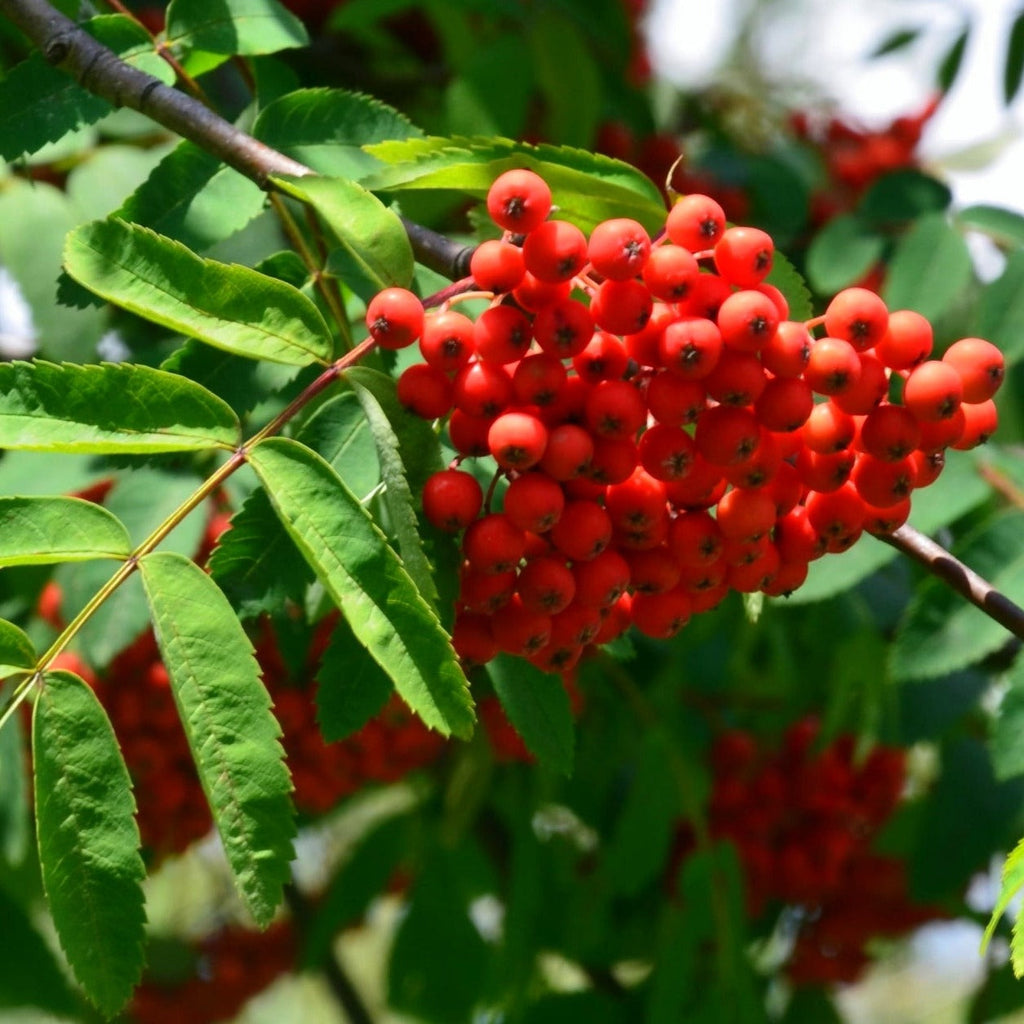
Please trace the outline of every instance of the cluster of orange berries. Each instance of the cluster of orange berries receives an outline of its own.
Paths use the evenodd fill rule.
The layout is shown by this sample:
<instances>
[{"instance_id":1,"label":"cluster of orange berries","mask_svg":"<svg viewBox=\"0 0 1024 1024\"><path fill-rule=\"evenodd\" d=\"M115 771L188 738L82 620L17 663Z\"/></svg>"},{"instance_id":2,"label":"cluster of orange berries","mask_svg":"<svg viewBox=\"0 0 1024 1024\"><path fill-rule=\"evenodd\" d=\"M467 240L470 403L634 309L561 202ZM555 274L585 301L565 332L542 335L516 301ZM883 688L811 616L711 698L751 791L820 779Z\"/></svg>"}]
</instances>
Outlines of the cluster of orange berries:
<instances>
[{"instance_id":1,"label":"cluster of orange berries","mask_svg":"<svg viewBox=\"0 0 1024 1024\"><path fill-rule=\"evenodd\" d=\"M569 669L588 645L605 643L632 625L653 638L671 637L696 613L715 607L729 591L787 594L804 582L810 560L849 548L864 532L893 532L908 518L911 492L937 479L947 447L970 448L989 437L997 423L993 397L1005 370L1000 350L981 338L963 338L934 360L932 327L912 310L889 311L879 295L862 288L845 289L814 321L792 322L785 297L766 280L775 258L772 238L759 228L727 226L720 206L706 195L687 195L668 212L663 233L653 240L639 223L622 217L598 224L589 237L568 221L551 219L551 190L535 172L515 169L498 177L487 195L487 209L504 236L481 244L472 255L470 287L492 301L475 320L454 308L453 298L431 312L407 289L388 288L369 301L365 323L378 344L391 350L418 343L422 359L402 371L397 384L400 401L426 420L444 419L456 461L427 481L422 496L424 514L436 527L462 533L463 566L453 642L466 664L485 663L501 651L528 658L547 672ZM463 462L484 456L496 472L488 495Z\"/></svg>"},{"instance_id":2,"label":"cluster of orange berries","mask_svg":"<svg viewBox=\"0 0 1024 1024\"><path fill-rule=\"evenodd\" d=\"M873 852L872 843L899 803L906 781L905 755L901 749L876 745L864 758L857 758L854 738L846 735L816 750L820 729L814 720L805 720L789 728L778 751L764 750L755 736L737 731L721 735L712 753L714 780L708 811L709 833L735 844L744 872L748 906L753 918L782 903L796 909L798 928L785 972L795 984L853 981L870 961L865 947L873 937L896 937L938 915L935 908L914 905L909 899L902 861ZM680 833L681 856L692 850L692 835L684 828Z\"/></svg>"}]
</instances>

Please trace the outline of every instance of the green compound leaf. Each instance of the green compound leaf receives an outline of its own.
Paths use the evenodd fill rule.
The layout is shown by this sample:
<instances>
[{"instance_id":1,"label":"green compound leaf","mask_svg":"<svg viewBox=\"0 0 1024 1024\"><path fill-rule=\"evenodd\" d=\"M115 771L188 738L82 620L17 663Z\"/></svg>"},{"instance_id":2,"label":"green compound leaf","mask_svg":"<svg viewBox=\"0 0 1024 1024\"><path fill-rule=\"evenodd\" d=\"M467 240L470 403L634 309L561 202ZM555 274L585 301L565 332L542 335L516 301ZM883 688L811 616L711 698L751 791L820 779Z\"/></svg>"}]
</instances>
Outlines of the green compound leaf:
<instances>
[{"instance_id":1,"label":"green compound leaf","mask_svg":"<svg viewBox=\"0 0 1024 1024\"><path fill-rule=\"evenodd\" d=\"M299 19L276 0L172 0L167 9L167 45L213 54L236 55L256 55L273 53L285 49L306 46L309 41L305 28Z\"/></svg>"},{"instance_id":2,"label":"green compound leaf","mask_svg":"<svg viewBox=\"0 0 1024 1024\"><path fill-rule=\"evenodd\" d=\"M897 680L923 679L953 672L977 661L999 649L1009 637L1005 628L938 579L932 579L922 585L901 624L891 649L891 670ZM955 555L1013 601L1024 602L1024 513L1012 512L984 524L954 548Z\"/></svg>"},{"instance_id":3,"label":"green compound leaf","mask_svg":"<svg viewBox=\"0 0 1024 1024\"><path fill-rule=\"evenodd\" d=\"M38 52L11 68L0 82L0 158L10 161L58 140L69 131L98 121L113 110L110 104L79 86L71 76L48 63L42 54ZM125 62L158 78L166 85L174 84L174 71L157 54L148 32L130 17L117 14L94 17L82 26L86 32L119 55Z\"/></svg>"},{"instance_id":4,"label":"green compound leaf","mask_svg":"<svg viewBox=\"0 0 1024 1024\"><path fill-rule=\"evenodd\" d=\"M0 730L0 863L9 866L22 864L29 850L31 831L31 813L25 737L21 717L15 713ZM13 684L0 688L0 698L5 704L13 691ZM0 1005L3 1005L3 986L0 982ZM11 674L4 668L4 675Z\"/></svg>"},{"instance_id":5,"label":"green compound leaf","mask_svg":"<svg viewBox=\"0 0 1024 1024\"><path fill-rule=\"evenodd\" d=\"M21 671L34 669L38 659L33 643L19 627L4 619L0 619L0 677L6 677Z\"/></svg>"},{"instance_id":6,"label":"green compound leaf","mask_svg":"<svg viewBox=\"0 0 1024 1024\"><path fill-rule=\"evenodd\" d=\"M63 259L67 273L85 287L122 308L178 332L245 357L301 366L328 359L332 349L330 332L315 304L292 286L244 266L224 264L199 257L182 244L150 230L115 219L85 223L68 236Z\"/></svg>"},{"instance_id":7,"label":"green compound leaf","mask_svg":"<svg viewBox=\"0 0 1024 1024\"><path fill-rule=\"evenodd\" d=\"M291 782L279 740L280 734L251 644L223 593L204 571L182 555L159 552L140 559L140 571L152 613L155 633L197 769L241 896L257 923L265 928L279 905L293 855L294 813L290 798Z\"/></svg>"},{"instance_id":8,"label":"green compound leaf","mask_svg":"<svg viewBox=\"0 0 1024 1024\"><path fill-rule=\"evenodd\" d=\"M150 229L178 241L192 249L202 251L240 230L263 209L266 197L258 185L189 141L183 141L154 168L145 182L130 196L112 216Z\"/></svg>"},{"instance_id":9,"label":"green compound leaf","mask_svg":"<svg viewBox=\"0 0 1024 1024\"><path fill-rule=\"evenodd\" d=\"M338 89L316 88L294 91L269 104L258 116L253 128L253 135L268 145L325 176L357 180L381 166L381 162L364 151L363 146L372 143L421 137L422 133L400 112L370 96Z\"/></svg>"},{"instance_id":10,"label":"green compound leaf","mask_svg":"<svg viewBox=\"0 0 1024 1024\"><path fill-rule=\"evenodd\" d=\"M833 219L815 235L807 251L806 267L809 281L819 294L830 295L857 282L874 266L881 257L885 246L885 239L869 227L856 215L844 214Z\"/></svg>"},{"instance_id":11,"label":"green compound leaf","mask_svg":"<svg viewBox=\"0 0 1024 1024\"><path fill-rule=\"evenodd\" d=\"M385 489L383 497L389 513L390 525L398 542L398 549L407 570L423 596L436 609L439 597L434 580L434 571L424 550L414 495L422 490L424 468L431 472L442 468L437 440L427 422L405 410L398 402L393 380L385 375L372 370L358 368L346 374L346 380L353 388L361 404L375 444ZM414 471L417 479L410 478Z\"/></svg>"},{"instance_id":12,"label":"green compound leaf","mask_svg":"<svg viewBox=\"0 0 1024 1024\"><path fill-rule=\"evenodd\" d=\"M88 996L106 1016L113 1016L125 1002L142 974L145 919L141 883L145 875L129 775L108 718L91 689L73 673L61 671L46 674L35 705L33 721L33 753L37 834L43 883L56 930L69 964Z\"/></svg>"},{"instance_id":13,"label":"green compound leaf","mask_svg":"<svg viewBox=\"0 0 1024 1024\"><path fill-rule=\"evenodd\" d=\"M1024 887L1024 839L1021 840L1007 858L1003 867L1000 894L984 933L982 940L980 952L984 955L1000 920L1013 900ZM1018 916L1014 923L1011 944L1011 960L1015 976L1019 979L1024 977L1024 940Z\"/></svg>"},{"instance_id":14,"label":"green compound leaf","mask_svg":"<svg viewBox=\"0 0 1024 1024\"><path fill-rule=\"evenodd\" d=\"M282 189L314 209L328 227L333 245L328 260L328 269L361 298L367 301L378 292L391 285L406 286L412 281L414 261L411 245L400 218L371 193L354 182L339 178L309 177L299 178L274 177L272 181Z\"/></svg>"},{"instance_id":15,"label":"green compound leaf","mask_svg":"<svg viewBox=\"0 0 1024 1024\"><path fill-rule=\"evenodd\" d=\"M956 303L972 275L972 260L964 239L948 222L942 213L921 216L897 245L885 281L883 297L890 309L913 309L933 321L942 316Z\"/></svg>"},{"instance_id":16,"label":"green compound leaf","mask_svg":"<svg viewBox=\"0 0 1024 1024\"><path fill-rule=\"evenodd\" d=\"M186 378L145 366L125 364L76 365L20 362L0 363L0 448L91 453L150 453L236 447L240 440L240 427L236 416L222 400Z\"/></svg>"},{"instance_id":17,"label":"green compound leaf","mask_svg":"<svg viewBox=\"0 0 1024 1024\"><path fill-rule=\"evenodd\" d=\"M568 694L560 677L543 673L528 662L501 654L488 664L488 671L502 706L509 720L541 765L564 775L571 775L574 761L574 726Z\"/></svg>"},{"instance_id":18,"label":"green compound leaf","mask_svg":"<svg viewBox=\"0 0 1024 1024\"><path fill-rule=\"evenodd\" d=\"M131 554L131 542L125 527L106 509L91 502L71 497L0 497L0 566L44 564L105 558L124 559Z\"/></svg>"},{"instance_id":19,"label":"green compound leaf","mask_svg":"<svg viewBox=\"0 0 1024 1024\"><path fill-rule=\"evenodd\" d=\"M366 146L368 153L390 165L363 179L363 184L374 191L453 190L484 198L495 177L511 168L528 168L540 174L550 186L560 219L570 220L586 231L610 217L633 217L651 231L663 226L666 210L659 191L646 175L625 163L580 150L547 145L535 146L503 139L451 138L429 137Z\"/></svg>"},{"instance_id":20,"label":"green compound leaf","mask_svg":"<svg viewBox=\"0 0 1024 1024\"><path fill-rule=\"evenodd\" d=\"M383 709L394 689L391 679L358 639L347 622L342 617L334 630L317 672L317 717L323 737L330 742L341 740L356 732Z\"/></svg>"},{"instance_id":21,"label":"green compound leaf","mask_svg":"<svg viewBox=\"0 0 1024 1024\"><path fill-rule=\"evenodd\" d=\"M271 438L257 445L248 458L264 485L281 520L360 641L391 678L407 705L429 726L447 735L467 736L472 733L474 718L467 682L445 631L378 527L354 495L324 460L307 448L289 439Z\"/></svg>"}]
</instances>

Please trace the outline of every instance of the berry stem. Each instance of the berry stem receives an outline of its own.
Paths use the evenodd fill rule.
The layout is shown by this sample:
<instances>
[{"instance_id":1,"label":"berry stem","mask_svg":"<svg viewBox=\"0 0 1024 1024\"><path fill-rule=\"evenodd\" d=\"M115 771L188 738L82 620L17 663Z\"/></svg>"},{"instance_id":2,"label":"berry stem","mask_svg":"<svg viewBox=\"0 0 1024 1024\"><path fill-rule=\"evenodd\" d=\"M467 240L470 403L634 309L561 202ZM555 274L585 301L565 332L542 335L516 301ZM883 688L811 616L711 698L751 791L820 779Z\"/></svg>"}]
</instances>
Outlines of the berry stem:
<instances>
[{"instance_id":1,"label":"berry stem","mask_svg":"<svg viewBox=\"0 0 1024 1024\"><path fill-rule=\"evenodd\" d=\"M982 577L956 558L940 545L907 524L890 534L879 534L879 538L920 564L934 575L941 579L969 601L1020 639L1024 639L1024 610Z\"/></svg>"}]
</instances>

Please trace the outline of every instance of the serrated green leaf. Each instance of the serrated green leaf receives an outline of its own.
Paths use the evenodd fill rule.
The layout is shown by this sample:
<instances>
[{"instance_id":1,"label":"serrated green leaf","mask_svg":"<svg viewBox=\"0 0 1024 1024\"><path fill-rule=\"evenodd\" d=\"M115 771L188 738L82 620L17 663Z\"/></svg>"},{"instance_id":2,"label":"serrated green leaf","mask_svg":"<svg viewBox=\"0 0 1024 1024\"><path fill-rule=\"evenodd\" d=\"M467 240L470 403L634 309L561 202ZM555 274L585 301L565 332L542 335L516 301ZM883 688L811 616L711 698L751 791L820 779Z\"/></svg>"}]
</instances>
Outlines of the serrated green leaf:
<instances>
[{"instance_id":1,"label":"serrated green leaf","mask_svg":"<svg viewBox=\"0 0 1024 1024\"><path fill-rule=\"evenodd\" d=\"M67 237L63 261L68 274L85 287L120 307L178 332L246 357L302 366L331 357L331 335L315 304L293 287L247 267L225 264L199 257L177 241L117 219L85 223Z\"/></svg>"},{"instance_id":2,"label":"serrated green leaf","mask_svg":"<svg viewBox=\"0 0 1024 1024\"><path fill-rule=\"evenodd\" d=\"M1007 364L1013 364L1024 354L1024 250L1017 250L1009 256L1002 274L983 289L978 303L974 328L976 334L989 340L1003 351Z\"/></svg>"},{"instance_id":3,"label":"serrated green leaf","mask_svg":"<svg viewBox=\"0 0 1024 1024\"><path fill-rule=\"evenodd\" d=\"M305 28L299 19L276 0L172 0L167 9L166 45L215 54L238 55L259 55L307 45L309 41Z\"/></svg>"},{"instance_id":4,"label":"serrated green leaf","mask_svg":"<svg viewBox=\"0 0 1024 1024\"><path fill-rule=\"evenodd\" d=\"M469 736L473 727L473 711L467 683L448 637L378 527L329 465L312 451L289 439L271 438L258 445L248 456L288 531L358 637L393 680L400 695L427 725L447 735Z\"/></svg>"},{"instance_id":5,"label":"serrated green leaf","mask_svg":"<svg viewBox=\"0 0 1024 1024\"><path fill-rule=\"evenodd\" d=\"M830 295L859 281L881 258L885 244L884 238L873 231L854 214L843 214L832 219L815 235L807 251L806 268L809 281L819 294Z\"/></svg>"},{"instance_id":6,"label":"serrated green leaf","mask_svg":"<svg viewBox=\"0 0 1024 1024\"><path fill-rule=\"evenodd\" d=\"M989 745L993 767L996 777L1001 780L1024 774L1024 662L1018 658L1007 674L1006 683L1007 688L999 704L989 735Z\"/></svg>"},{"instance_id":7,"label":"serrated green leaf","mask_svg":"<svg viewBox=\"0 0 1024 1024\"><path fill-rule=\"evenodd\" d=\"M222 535L211 556L209 566L211 574L228 596L242 618L256 618L259 614L276 611L287 599L301 605L303 595L313 576L302 556L275 513L265 492L261 488L251 494L232 518L230 529Z\"/></svg>"},{"instance_id":8,"label":"serrated green leaf","mask_svg":"<svg viewBox=\"0 0 1024 1024\"><path fill-rule=\"evenodd\" d=\"M965 240L948 222L944 215L936 213L921 217L897 245L888 269L882 294L890 309L912 309L934 321L952 308L971 278L973 264Z\"/></svg>"},{"instance_id":9,"label":"serrated green leaf","mask_svg":"<svg viewBox=\"0 0 1024 1024\"><path fill-rule=\"evenodd\" d=\"M374 191L453 190L484 198L493 180L506 170L523 166L541 175L551 188L559 219L568 219L587 231L610 217L633 217L651 231L662 227L667 210L657 189L648 177L626 163L580 150L546 145L535 146L504 139L475 139L430 137L366 146L367 152L389 165L364 179L363 184Z\"/></svg>"},{"instance_id":10,"label":"serrated green leaf","mask_svg":"<svg viewBox=\"0 0 1024 1024\"><path fill-rule=\"evenodd\" d=\"M290 800L291 782L279 738L281 734L250 642L226 598L206 573L181 555L158 552L140 559L140 571L153 617L155 633L197 769L241 897L259 925L265 928L279 905L293 855L294 813Z\"/></svg>"},{"instance_id":11,"label":"serrated green leaf","mask_svg":"<svg viewBox=\"0 0 1024 1024\"><path fill-rule=\"evenodd\" d=\"M299 366L245 358L191 339L162 363L160 368L194 381L222 399L241 417L250 412L259 404L279 393L291 383L302 370Z\"/></svg>"},{"instance_id":12,"label":"serrated green leaf","mask_svg":"<svg viewBox=\"0 0 1024 1024\"><path fill-rule=\"evenodd\" d=\"M353 391L345 391L325 402L303 426L296 439L314 450L328 462L355 495L364 502L380 481L380 472L372 435L358 399Z\"/></svg>"},{"instance_id":13,"label":"serrated green leaf","mask_svg":"<svg viewBox=\"0 0 1024 1024\"><path fill-rule=\"evenodd\" d=\"M892 646L890 665L896 680L911 680L932 677L955 671L979 660L999 649L1011 636L1004 627L938 579L931 579L922 585L900 625ZM1013 601L1024 602L1024 512L1011 512L983 524L953 549L956 556Z\"/></svg>"},{"instance_id":14,"label":"serrated green leaf","mask_svg":"<svg viewBox=\"0 0 1024 1024\"><path fill-rule=\"evenodd\" d=\"M929 487L912 493L911 524L922 533L931 534L955 521L982 503L990 494L990 488L978 471L976 457L967 452L950 452L940 479ZM839 557L826 556L811 563L806 582L786 599L772 599L796 605L825 599L847 590L898 557L898 551L870 535L864 535L854 546Z\"/></svg>"},{"instance_id":15,"label":"serrated green leaf","mask_svg":"<svg viewBox=\"0 0 1024 1024\"><path fill-rule=\"evenodd\" d=\"M358 397L375 443L382 479L385 485L384 500L388 509L391 527L397 539L398 549L407 570L423 596L434 608L438 607L439 597L431 565L424 550L414 495L420 493L423 482L410 479L410 471L415 469L419 478L426 467L432 471L441 468L438 443L427 422L403 409L398 401L392 379L373 370L356 368L345 376Z\"/></svg>"},{"instance_id":16,"label":"serrated green leaf","mask_svg":"<svg viewBox=\"0 0 1024 1024\"><path fill-rule=\"evenodd\" d=\"M120 207L112 216L152 229L197 251L202 251L240 230L262 210L266 196L258 185L189 141L183 141L154 168L147 179Z\"/></svg>"},{"instance_id":17,"label":"serrated green leaf","mask_svg":"<svg viewBox=\"0 0 1024 1024\"><path fill-rule=\"evenodd\" d=\"M565 775L571 775L574 761L575 730L568 693L560 676L546 674L522 659L501 654L488 663L488 671L506 716L541 765Z\"/></svg>"},{"instance_id":18,"label":"serrated green leaf","mask_svg":"<svg viewBox=\"0 0 1024 1024\"><path fill-rule=\"evenodd\" d=\"M317 719L324 738L330 742L341 740L356 732L383 709L394 689L391 679L358 639L345 619L341 618L334 630L317 672Z\"/></svg>"},{"instance_id":19,"label":"serrated green leaf","mask_svg":"<svg viewBox=\"0 0 1024 1024\"><path fill-rule=\"evenodd\" d=\"M380 162L361 148L367 144L422 136L421 132L400 112L370 96L341 89L313 88L294 91L269 104L259 114L253 128L253 135L268 145L325 176L357 180L380 166Z\"/></svg>"},{"instance_id":20,"label":"serrated green leaf","mask_svg":"<svg viewBox=\"0 0 1024 1024\"><path fill-rule=\"evenodd\" d=\"M1002 871L1000 893L983 935L980 952L984 956L999 921L1012 901L1024 886L1024 839L1021 839L1005 861ZM1019 948L1015 952L1013 958L1014 973L1020 979L1024 974L1024 959Z\"/></svg>"},{"instance_id":21,"label":"serrated green leaf","mask_svg":"<svg viewBox=\"0 0 1024 1024\"><path fill-rule=\"evenodd\" d=\"M316 210L330 232L331 249L328 259L328 271L342 279L346 286L366 301L385 288L394 285L405 287L412 281L414 261L411 245L400 218L371 193L356 183L345 179L316 177L288 178L274 176L275 185Z\"/></svg>"},{"instance_id":22,"label":"serrated green leaf","mask_svg":"<svg viewBox=\"0 0 1024 1024\"><path fill-rule=\"evenodd\" d=\"M109 1017L123 1006L142 973L145 918L141 883L145 875L130 779L108 718L91 689L70 671L46 673L36 701L33 720L33 754L37 835L43 883L56 930L69 964L90 999Z\"/></svg>"},{"instance_id":23,"label":"serrated green leaf","mask_svg":"<svg viewBox=\"0 0 1024 1024\"><path fill-rule=\"evenodd\" d=\"M136 546L193 494L200 480L189 473L175 473L148 467L118 473L114 487L105 499L105 507L126 527ZM149 625L149 614L140 580L134 574L83 623L79 636L82 649L88 651L91 666L103 668ZM63 607L70 614L76 614L110 578L113 569L103 561L61 565L53 576L64 597ZM185 518L160 545L159 549L190 556L197 552L205 527L204 519L199 513Z\"/></svg>"},{"instance_id":24,"label":"serrated green leaf","mask_svg":"<svg viewBox=\"0 0 1024 1024\"><path fill-rule=\"evenodd\" d=\"M955 222L962 227L983 232L1000 244L1008 247L1024 245L1024 215L1012 210L988 204L975 204L960 210L955 217Z\"/></svg>"},{"instance_id":25,"label":"serrated green leaf","mask_svg":"<svg viewBox=\"0 0 1024 1024\"><path fill-rule=\"evenodd\" d=\"M16 65L0 80L0 158L11 161L26 153L33 153L47 143L55 142L74 129L96 122L113 110L110 104L81 87L71 76L48 63L41 53L34 53ZM157 54L148 32L132 18L118 14L94 17L82 26L85 31L116 53L126 62L162 80L166 86L174 83L174 72Z\"/></svg>"},{"instance_id":26,"label":"serrated green leaf","mask_svg":"<svg viewBox=\"0 0 1024 1024\"><path fill-rule=\"evenodd\" d=\"M783 254L776 251L773 257L773 267L765 281L780 289L789 304L789 319L801 321L810 319L814 314L811 296L803 277Z\"/></svg>"},{"instance_id":27,"label":"serrated green leaf","mask_svg":"<svg viewBox=\"0 0 1024 1024\"><path fill-rule=\"evenodd\" d=\"M240 426L233 412L221 399L185 378L146 366L125 364L76 365L18 361L0 365L0 448L87 453L150 453L236 447L240 440Z\"/></svg>"},{"instance_id":28,"label":"serrated green leaf","mask_svg":"<svg viewBox=\"0 0 1024 1024\"><path fill-rule=\"evenodd\" d=\"M0 566L73 562L102 558L125 559L131 552L131 544L126 529L108 510L94 503L76 498L59 496L55 497L0 497Z\"/></svg>"},{"instance_id":29,"label":"serrated green leaf","mask_svg":"<svg viewBox=\"0 0 1024 1024\"><path fill-rule=\"evenodd\" d=\"M1013 101L1019 91L1024 71L1024 11L1020 11L1014 19L1010 29L1004 66L1003 85L1003 93L1004 101L1008 106Z\"/></svg>"}]
</instances>

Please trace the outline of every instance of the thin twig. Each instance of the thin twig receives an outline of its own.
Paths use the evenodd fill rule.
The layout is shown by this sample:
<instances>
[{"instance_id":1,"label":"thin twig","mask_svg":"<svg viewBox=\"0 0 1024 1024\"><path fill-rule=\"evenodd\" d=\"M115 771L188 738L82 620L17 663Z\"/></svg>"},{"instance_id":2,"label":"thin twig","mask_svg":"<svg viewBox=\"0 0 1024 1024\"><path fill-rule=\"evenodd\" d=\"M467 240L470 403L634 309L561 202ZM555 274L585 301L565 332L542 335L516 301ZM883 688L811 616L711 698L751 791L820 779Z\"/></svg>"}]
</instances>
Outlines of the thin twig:
<instances>
[{"instance_id":1,"label":"thin twig","mask_svg":"<svg viewBox=\"0 0 1024 1024\"><path fill-rule=\"evenodd\" d=\"M322 970L330 988L351 1024L373 1024L373 1019L362 998L342 966L336 953L332 950L323 963ZM312 916L312 911L305 897L294 882L285 886L284 895L290 911L300 930L307 935Z\"/></svg>"},{"instance_id":2,"label":"thin twig","mask_svg":"<svg viewBox=\"0 0 1024 1024\"><path fill-rule=\"evenodd\" d=\"M906 523L892 534L878 534L879 538L919 563L931 573L941 579L990 617L1001 624L1018 638L1024 639L1024 610L977 573L961 562L943 547Z\"/></svg>"}]
</instances>

